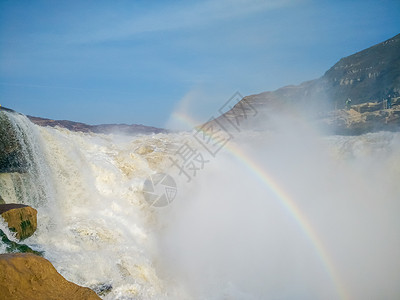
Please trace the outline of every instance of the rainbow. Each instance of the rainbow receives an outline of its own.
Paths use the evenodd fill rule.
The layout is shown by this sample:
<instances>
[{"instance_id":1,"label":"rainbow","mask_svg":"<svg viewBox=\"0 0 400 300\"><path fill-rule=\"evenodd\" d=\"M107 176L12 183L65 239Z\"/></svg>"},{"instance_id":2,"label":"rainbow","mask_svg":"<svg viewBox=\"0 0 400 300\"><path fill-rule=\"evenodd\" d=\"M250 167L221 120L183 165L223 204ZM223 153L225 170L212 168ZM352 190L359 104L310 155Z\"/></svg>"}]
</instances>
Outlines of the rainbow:
<instances>
[{"instance_id":1,"label":"rainbow","mask_svg":"<svg viewBox=\"0 0 400 300\"><path fill-rule=\"evenodd\" d=\"M280 202L281 206L290 214L299 226L313 246L318 256L326 269L328 274L334 285L340 299L349 299L346 291L335 268L332 260L317 233L311 225L307 218L299 208L293 199L272 177L268 172L259 166L256 162L234 143L229 143L224 147L232 154L252 173L273 193Z\"/></svg>"},{"instance_id":2,"label":"rainbow","mask_svg":"<svg viewBox=\"0 0 400 300\"><path fill-rule=\"evenodd\" d=\"M225 145L224 150L228 152L238 159L238 161L260 180L276 197L279 201L280 205L286 210L299 226L314 248L337 292L339 299L346 300L351 298L345 288L343 283L326 248L306 216L296 204L292 197L288 194L280 184L274 180L272 176L255 161L251 156L246 153L237 145L231 142L230 142ZM181 114L175 112L173 116L189 124L193 128L199 124L191 120L189 116Z\"/></svg>"}]
</instances>

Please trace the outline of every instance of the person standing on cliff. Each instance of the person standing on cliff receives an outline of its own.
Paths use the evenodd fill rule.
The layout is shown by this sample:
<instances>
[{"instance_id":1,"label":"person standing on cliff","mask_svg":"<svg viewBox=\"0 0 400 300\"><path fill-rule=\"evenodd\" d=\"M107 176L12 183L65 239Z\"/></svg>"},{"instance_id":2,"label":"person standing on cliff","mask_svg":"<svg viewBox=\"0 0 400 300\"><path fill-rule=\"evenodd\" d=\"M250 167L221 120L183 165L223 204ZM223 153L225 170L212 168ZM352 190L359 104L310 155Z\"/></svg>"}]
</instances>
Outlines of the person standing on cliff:
<instances>
[{"instance_id":1,"label":"person standing on cliff","mask_svg":"<svg viewBox=\"0 0 400 300\"><path fill-rule=\"evenodd\" d=\"M351 99L349 98L348 97L345 103L346 104L346 108L348 111L351 107Z\"/></svg>"},{"instance_id":2,"label":"person standing on cliff","mask_svg":"<svg viewBox=\"0 0 400 300\"><path fill-rule=\"evenodd\" d=\"M387 109L390 109L392 105L392 100L390 95L388 95L387 104Z\"/></svg>"}]
</instances>

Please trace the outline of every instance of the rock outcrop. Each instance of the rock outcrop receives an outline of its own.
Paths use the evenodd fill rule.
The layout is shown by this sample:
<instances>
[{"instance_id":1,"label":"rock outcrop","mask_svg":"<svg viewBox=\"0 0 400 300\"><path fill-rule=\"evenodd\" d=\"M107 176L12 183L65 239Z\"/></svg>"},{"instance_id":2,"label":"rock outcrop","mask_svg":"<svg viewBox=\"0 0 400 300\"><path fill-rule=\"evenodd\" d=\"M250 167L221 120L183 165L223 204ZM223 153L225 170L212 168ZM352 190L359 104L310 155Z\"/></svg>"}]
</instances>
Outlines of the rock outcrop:
<instances>
[{"instance_id":1,"label":"rock outcrop","mask_svg":"<svg viewBox=\"0 0 400 300\"><path fill-rule=\"evenodd\" d=\"M365 103L357 105L352 105L350 109L342 109L329 112L323 115L316 121L319 128L334 128L333 133L345 135L356 135L370 132L374 132L383 130L388 131L398 131L400 127L400 98L393 98L393 103L391 108L383 108L383 103Z\"/></svg>"},{"instance_id":2,"label":"rock outcrop","mask_svg":"<svg viewBox=\"0 0 400 300\"><path fill-rule=\"evenodd\" d=\"M0 254L0 298L4 299L23 300L27 299L36 300L48 299L61 300L61 299L70 300L81 300L85 299L90 300L100 299L93 291L88 288L79 286L63 278L56 270L49 261L41 257L32 254L24 253L18 253L14 254Z\"/></svg>"},{"instance_id":3,"label":"rock outcrop","mask_svg":"<svg viewBox=\"0 0 400 300\"><path fill-rule=\"evenodd\" d=\"M10 203L12 204L0 204L0 214L3 218L8 224L10 231L16 232L16 237L21 240L26 238L32 235L36 231L37 225L37 211L33 208L26 205L20 204Z\"/></svg>"}]
</instances>

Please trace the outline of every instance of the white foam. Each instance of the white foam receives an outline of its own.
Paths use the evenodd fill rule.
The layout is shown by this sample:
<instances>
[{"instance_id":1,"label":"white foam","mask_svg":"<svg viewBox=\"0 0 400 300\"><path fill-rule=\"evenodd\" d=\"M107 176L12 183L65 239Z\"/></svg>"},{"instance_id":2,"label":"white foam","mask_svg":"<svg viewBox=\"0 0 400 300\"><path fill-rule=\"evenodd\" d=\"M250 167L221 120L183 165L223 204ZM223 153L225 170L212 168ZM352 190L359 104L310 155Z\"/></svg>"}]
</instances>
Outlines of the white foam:
<instances>
[{"instance_id":1,"label":"white foam","mask_svg":"<svg viewBox=\"0 0 400 300\"><path fill-rule=\"evenodd\" d=\"M25 242L36 249L45 251L45 255L63 276L78 284L100 290L105 286L112 285L112 290L101 297L108 299L339 299L338 293L314 246L273 192L236 156L224 149L211 159L190 183L186 183L186 177L173 173L178 186L178 197L168 207L159 209L149 207L142 194L143 183L149 175L166 170L171 163L167 158L186 142L200 151L201 147L189 133L130 137L111 135L74 133L64 129L40 128L19 119L31 137L30 143L35 145L35 170L27 174L1 174L0 179L2 194L16 201L22 193L23 202L38 208L38 231ZM400 266L398 251L400 243L399 222L400 134L383 132L353 137L334 136L325 138L315 136L250 132L239 135L231 142L242 148L260 168L265 170L284 187L316 229L332 260L346 291L355 299L366 298L370 295L391 298L399 296Z\"/></svg>"}]
</instances>

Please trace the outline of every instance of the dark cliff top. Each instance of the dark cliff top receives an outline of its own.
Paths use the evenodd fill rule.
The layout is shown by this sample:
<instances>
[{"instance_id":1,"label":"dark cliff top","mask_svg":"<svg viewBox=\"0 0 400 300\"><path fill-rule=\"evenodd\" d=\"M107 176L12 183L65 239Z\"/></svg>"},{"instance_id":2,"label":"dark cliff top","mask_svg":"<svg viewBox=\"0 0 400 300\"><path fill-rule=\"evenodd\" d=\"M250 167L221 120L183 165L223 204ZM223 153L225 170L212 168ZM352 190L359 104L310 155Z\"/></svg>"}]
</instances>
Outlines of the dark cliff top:
<instances>
[{"instance_id":1,"label":"dark cliff top","mask_svg":"<svg viewBox=\"0 0 400 300\"><path fill-rule=\"evenodd\" d=\"M0 105L0 110L2 110L15 113L15 111L6 107Z\"/></svg>"},{"instance_id":2,"label":"dark cliff top","mask_svg":"<svg viewBox=\"0 0 400 300\"><path fill-rule=\"evenodd\" d=\"M0 204L0 214L2 214L7 211L18 208L28 207L28 205L14 203L10 203L8 204Z\"/></svg>"}]
</instances>

